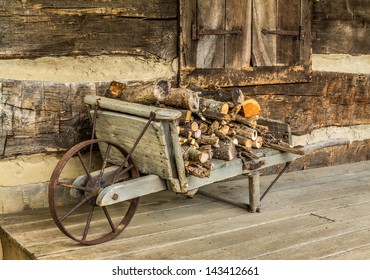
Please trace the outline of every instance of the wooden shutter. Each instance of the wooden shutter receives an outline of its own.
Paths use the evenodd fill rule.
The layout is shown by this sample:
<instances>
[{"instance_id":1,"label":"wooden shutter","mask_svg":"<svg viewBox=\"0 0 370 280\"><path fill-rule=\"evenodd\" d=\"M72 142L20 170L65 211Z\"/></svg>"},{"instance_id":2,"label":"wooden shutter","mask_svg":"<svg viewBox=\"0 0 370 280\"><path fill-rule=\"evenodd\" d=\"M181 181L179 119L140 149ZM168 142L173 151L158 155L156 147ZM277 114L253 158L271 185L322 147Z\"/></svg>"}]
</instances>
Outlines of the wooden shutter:
<instances>
[{"instance_id":1,"label":"wooden shutter","mask_svg":"<svg viewBox=\"0 0 370 280\"><path fill-rule=\"evenodd\" d=\"M221 87L302 82L310 81L311 74L311 43L310 39L311 9L310 0L180 0L180 85L198 84L203 87L216 85Z\"/></svg>"}]
</instances>

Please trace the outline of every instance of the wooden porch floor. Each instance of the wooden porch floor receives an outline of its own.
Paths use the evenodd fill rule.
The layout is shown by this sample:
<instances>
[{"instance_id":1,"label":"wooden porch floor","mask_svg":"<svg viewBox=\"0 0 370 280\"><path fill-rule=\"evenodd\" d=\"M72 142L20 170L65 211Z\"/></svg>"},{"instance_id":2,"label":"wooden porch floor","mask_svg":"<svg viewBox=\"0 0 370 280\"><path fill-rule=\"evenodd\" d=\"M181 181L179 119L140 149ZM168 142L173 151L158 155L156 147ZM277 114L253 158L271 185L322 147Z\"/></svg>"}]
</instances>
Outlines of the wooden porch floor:
<instances>
[{"instance_id":1,"label":"wooden porch floor","mask_svg":"<svg viewBox=\"0 0 370 280\"><path fill-rule=\"evenodd\" d=\"M221 259L370 259L370 160L365 162L286 173L263 200L261 213L249 213L242 209L198 195L191 199L167 191L143 197L137 212L128 228L116 239L107 243L93 246L81 246L64 236L56 227L50 216L48 209L43 209L0 216L0 234L3 244L5 257L39 259ZM247 202L248 193L245 179L235 181L218 183L203 188ZM274 176L262 176L260 185L267 186ZM12 248L13 255L9 255L6 248Z\"/></svg>"}]
</instances>

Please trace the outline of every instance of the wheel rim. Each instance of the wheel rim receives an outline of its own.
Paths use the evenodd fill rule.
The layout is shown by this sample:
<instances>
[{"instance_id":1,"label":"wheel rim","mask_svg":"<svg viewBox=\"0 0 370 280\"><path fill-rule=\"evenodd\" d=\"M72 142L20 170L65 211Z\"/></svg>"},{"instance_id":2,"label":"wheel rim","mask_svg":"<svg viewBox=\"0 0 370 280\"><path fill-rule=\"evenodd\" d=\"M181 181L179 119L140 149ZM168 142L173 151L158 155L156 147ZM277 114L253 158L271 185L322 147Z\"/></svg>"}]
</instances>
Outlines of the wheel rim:
<instances>
[{"instance_id":1,"label":"wheel rim","mask_svg":"<svg viewBox=\"0 0 370 280\"><path fill-rule=\"evenodd\" d=\"M49 187L49 206L52 218L60 230L68 237L84 245L92 245L106 242L118 236L128 225L136 212L140 198L137 198L111 206L105 206L101 207L96 204L96 199L101 189L105 188L115 182L133 179L139 177L139 173L131 157L127 162L127 167L122 170L118 170L118 166L128 154L126 150L119 145L112 142L99 139L94 139L81 142L73 147L65 153L56 166L50 180ZM72 167L82 172L78 178L73 181L64 179L65 175ZM97 148L101 149L103 157L98 164L93 162L93 154L96 153ZM114 160L114 164L110 163Z\"/></svg>"}]
</instances>

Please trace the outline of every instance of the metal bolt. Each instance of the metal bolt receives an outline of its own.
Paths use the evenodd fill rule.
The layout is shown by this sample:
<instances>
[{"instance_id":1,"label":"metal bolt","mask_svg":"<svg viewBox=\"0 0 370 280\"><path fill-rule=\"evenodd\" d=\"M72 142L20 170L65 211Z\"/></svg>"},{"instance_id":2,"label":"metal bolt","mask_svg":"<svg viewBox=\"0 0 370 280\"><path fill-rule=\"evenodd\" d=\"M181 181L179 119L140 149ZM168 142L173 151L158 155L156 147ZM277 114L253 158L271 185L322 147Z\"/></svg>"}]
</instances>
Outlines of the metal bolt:
<instances>
[{"instance_id":1,"label":"metal bolt","mask_svg":"<svg viewBox=\"0 0 370 280\"><path fill-rule=\"evenodd\" d=\"M113 194L112 198L113 200L117 200L119 196L119 195L115 193L116 194Z\"/></svg>"}]
</instances>

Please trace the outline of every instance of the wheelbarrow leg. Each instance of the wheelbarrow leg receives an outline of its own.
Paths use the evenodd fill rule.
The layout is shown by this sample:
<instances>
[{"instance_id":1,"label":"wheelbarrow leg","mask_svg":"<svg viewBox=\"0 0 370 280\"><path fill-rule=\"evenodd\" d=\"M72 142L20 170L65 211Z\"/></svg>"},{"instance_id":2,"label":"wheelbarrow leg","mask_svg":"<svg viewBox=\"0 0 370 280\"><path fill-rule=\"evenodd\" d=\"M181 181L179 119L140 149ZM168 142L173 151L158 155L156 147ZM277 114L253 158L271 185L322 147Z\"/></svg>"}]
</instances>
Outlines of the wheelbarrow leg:
<instances>
[{"instance_id":1,"label":"wheelbarrow leg","mask_svg":"<svg viewBox=\"0 0 370 280\"><path fill-rule=\"evenodd\" d=\"M260 200L260 172L256 171L249 174L248 173L249 183L249 208L250 212L259 212L261 203Z\"/></svg>"},{"instance_id":2,"label":"wheelbarrow leg","mask_svg":"<svg viewBox=\"0 0 370 280\"><path fill-rule=\"evenodd\" d=\"M260 172L258 171L253 172L249 174L248 173L249 181L249 208L250 212L260 212L261 202L266 195L274 185L279 179L288 169L291 163L292 162L287 162L284 167L270 185L262 195L261 197L260 194Z\"/></svg>"}]
</instances>

